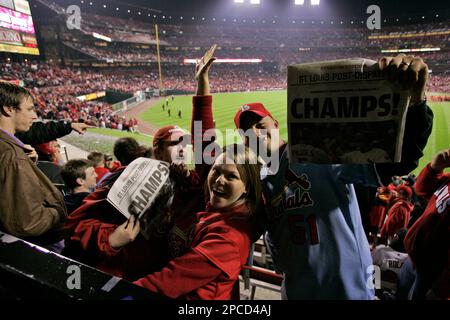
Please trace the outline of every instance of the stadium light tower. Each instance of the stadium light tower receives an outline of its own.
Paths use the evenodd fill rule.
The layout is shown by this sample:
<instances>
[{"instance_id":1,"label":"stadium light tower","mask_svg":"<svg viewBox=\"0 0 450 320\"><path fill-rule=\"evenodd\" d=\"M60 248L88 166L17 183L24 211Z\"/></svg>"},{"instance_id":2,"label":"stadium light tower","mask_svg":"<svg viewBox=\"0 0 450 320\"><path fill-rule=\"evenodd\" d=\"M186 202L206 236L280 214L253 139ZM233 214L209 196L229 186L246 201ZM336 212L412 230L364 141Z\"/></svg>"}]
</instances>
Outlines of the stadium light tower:
<instances>
[{"instance_id":1,"label":"stadium light tower","mask_svg":"<svg viewBox=\"0 0 450 320\"><path fill-rule=\"evenodd\" d=\"M295 3L293 4L298 5L304 5L304 0L295 0Z\"/></svg>"},{"instance_id":2,"label":"stadium light tower","mask_svg":"<svg viewBox=\"0 0 450 320\"><path fill-rule=\"evenodd\" d=\"M250 3L253 4L260 4L260 0L250 0Z\"/></svg>"},{"instance_id":3,"label":"stadium light tower","mask_svg":"<svg viewBox=\"0 0 450 320\"><path fill-rule=\"evenodd\" d=\"M311 5L314 6L318 6L320 4L320 0L311 0Z\"/></svg>"},{"instance_id":4,"label":"stadium light tower","mask_svg":"<svg viewBox=\"0 0 450 320\"><path fill-rule=\"evenodd\" d=\"M244 0L234 0L235 3L244 3Z\"/></svg>"}]
</instances>

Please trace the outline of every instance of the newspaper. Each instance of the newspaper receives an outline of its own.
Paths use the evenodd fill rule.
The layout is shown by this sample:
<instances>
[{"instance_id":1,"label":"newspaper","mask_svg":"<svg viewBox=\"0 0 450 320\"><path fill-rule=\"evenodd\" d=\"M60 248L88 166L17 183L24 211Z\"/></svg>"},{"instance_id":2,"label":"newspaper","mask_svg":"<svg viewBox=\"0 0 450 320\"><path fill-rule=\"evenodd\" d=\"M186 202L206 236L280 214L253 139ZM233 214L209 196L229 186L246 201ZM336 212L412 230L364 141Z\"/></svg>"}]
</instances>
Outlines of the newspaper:
<instances>
[{"instance_id":1,"label":"newspaper","mask_svg":"<svg viewBox=\"0 0 450 320\"><path fill-rule=\"evenodd\" d=\"M128 219L132 215L141 218L146 211L152 204L161 189L169 177L169 168L167 163L156 160L145 158L139 158L130 163L115 182L108 193L107 200L120 212Z\"/></svg>"},{"instance_id":2,"label":"newspaper","mask_svg":"<svg viewBox=\"0 0 450 320\"><path fill-rule=\"evenodd\" d=\"M397 162L401 161L401 154L406 112L410 97L408 91L401 88L400 84L395 84L383 75L375 61L361 58L338 60L288 66L288 114L289 158L291 163L376 163Z\"/></svg>"}]
</instances>

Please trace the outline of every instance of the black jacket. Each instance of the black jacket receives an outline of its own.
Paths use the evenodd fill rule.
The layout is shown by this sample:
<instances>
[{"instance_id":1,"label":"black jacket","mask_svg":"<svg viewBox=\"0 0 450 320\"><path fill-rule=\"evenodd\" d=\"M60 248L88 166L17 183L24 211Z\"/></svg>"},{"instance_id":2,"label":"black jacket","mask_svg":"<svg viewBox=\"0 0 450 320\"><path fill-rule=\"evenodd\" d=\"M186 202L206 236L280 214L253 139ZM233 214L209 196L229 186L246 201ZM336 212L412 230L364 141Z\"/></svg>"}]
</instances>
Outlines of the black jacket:
<instances>
[{"instance_id":1,"label":"black jacket","mask_svg":"<svg viewBox=\"0 0 450 320\"><path fill-rule=\"evenodd\" d=\"M71 122L65 121L51 121L49 122L34 122L31 127L29 131L25 132L16 133L16 137L25 144L36 145L47 142L55 140L68 134L72 132Z\"/></svg>"}]
</instances>

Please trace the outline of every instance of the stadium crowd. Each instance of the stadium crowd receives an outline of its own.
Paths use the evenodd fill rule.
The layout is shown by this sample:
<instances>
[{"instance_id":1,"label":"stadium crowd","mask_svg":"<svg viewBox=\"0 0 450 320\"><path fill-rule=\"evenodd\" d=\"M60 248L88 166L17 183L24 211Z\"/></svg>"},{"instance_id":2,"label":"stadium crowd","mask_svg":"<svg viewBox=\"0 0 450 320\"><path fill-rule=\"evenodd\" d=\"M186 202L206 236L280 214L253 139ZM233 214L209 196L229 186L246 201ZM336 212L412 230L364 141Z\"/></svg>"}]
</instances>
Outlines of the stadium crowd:
<instances>
[{"instance_id":1,"label":"stadium crowd","mask_svg":"<svg viewBox=\"0 0 450 320\"><path fill-rule=\"evenodd\" d=\"M413 88L406 122L402 163L398 166L338 166L326 169L306 164L288 165L286 142L270 132L269 137L276 143L263 146L279 151L280 167L273 169L267 161L265 169L249 161L255 156L247 139L245 145L229 145L215 155L205 152L212 137L196 136L214 127L209 76L218 90L241 90L251 85L244 78L252 76L253 83L265 82L270 73L261 72L261 79L218 64L210 73L215 45L196 64L192 120L202 121L202 131L190 134L174 125L160 128L154 136L152 150L141 146L132 138L122 138L116 141L113 152L117 161L110 156L93 151L87 158L62 162L56 139L74 130L82 133L88 126L77 123L83 117L105 121L109 106L74 101L66 97L84 90L80 73L46 64L40 73L39 67L11 64L1 70L10 75L13 68L26 79L29 89L1 81L0 147L1 179L16 186L0 200L1 226L3 230L130 281L137 285L172 298L195 299L239 299L236 287L241 268L248 260L251 243L264 234L274 255L276 272L282 271L285 277L283 298L292 299L375 299L405 299L448 298L448 180L442 170L450 166L450 150L444 150L436 155L417 178L411 175L389 177L393 172L406 173L415 167L430 134L433 115L425 100L426 77L420 76L426 65L407 56L388 58L399 63L393 72L403 75L402 63L412 63L417 70L417 79L409 85ZM108 193L128 164L140 157L147 157L171 163L158 169L170 176L144 216L138 219L138 214L125 218L106 199ZM261 103L250 103L237 110L234 120L237 128L262 134L260 128L277 129L280 124ZM367 287L366 265L378 264L383 272L392 271L397 277L392 290ZM358 183L374 187L381 182L386 186L379 187L369 211L359 210L353 184ZM212 166L203 161L190 171L183 162L187 152L186 143L200 138L203 143L194 152L215 158ZM66 123L49 122L45 124L37 122L31 93L35 94L45 113L73 121ZM296 211L292 218L308 214L309 234L301 227L292 228L286 215L278 216L286 207ZM64 85L45 86L37 74L43 77L56 76L55 82L73 74L81 89L71 89ZM288 199L299 196L299 188L303 188L303 198L309 205L296 205ZM306 245L311 249L304 255L302 250L290 251L292 247ZM260 175L265 170L277 170L260 181ZM361 220L367 216L370 222L366 233ZM288 193L280 200L274 187ZM116 119L121 126L136 126L133 120L123 123ZM333 273L330 284L319 279ZM315 253L317 248L327 251L323 258ZM390 63L380 60L380 68L386 69ZM266 209L259 211L263 193ZM24 162L22 169L17 171L16 161ZM85 77L102 80L93 72ZM224 73L230 83L222 84ZM175 70L182 74L186 66ZM308 208L313 205L315 209L312 215ZM191 241L184 241L189 233ZM223 162L227 157L233 162Z\"/></svg>"},{"instance_id":2,"label":"stadium crowd","mask_svg":"<svg viewBox=\"0 0 450 320\"><path fill-rule=\"evenodd\" d=\"M427 103L426 91L449 93L449 73L439 68L448 65L447 51L422 55L434 71L428 81L426 64L407 55L378 61L380 68L402 82L410 90L411 100L407 113L401 164L316 165L289 162L288 143L277 134L281 125L262 103L248 103L237 109L233 119L237 129L245 130L263 142L253 147L246 138L243 145L232 144L223 148L207 148L216 138L204 133L215 127L211 93L281 89L286 87L286 64L327 60L357 55L377 59L379 47L447 45L448 36L433 36L429 42L419 34L442 29L440 24L410 29L419 35L407 43L400 38L369 39L367 33L355 28L331 29L293 35L295 28L256 28L164 25L162 38L166 43L199 48L191 51L163 50L165 87L195 94L192 100L192 134L171 124L157 130L150 149L131 138L117 139L111 152L114 156L93 152L85 159L62 160L57 139L74 130L82 134L90 125L134 131L138 120L121 118L106 102L80 100L78 96L100 91L115 90L130 94L160 87L156 65L145 68L81 68L63 67L50 63L5 61L0 68L0 94L0 179L6 187L0 202L0 230L34 243L168 297L178 299L239 299L239 274L252 258L251 243L262 237L272 253L274 271L283 275L282 297L286 299L306 299L413 300L450 298L449 243L450 175L443 170L450 167L450 149L442 150L433 157L417 177L408 173L416 168L432 130L433 114ZM106 198L130 163L147 159L157 160L157 174L128 208L128 217ZM96 29L115 39L140 42L150 26L139 22L88 15L83 31L85 36ZM93 47L84 39L70 47L99 59L124 61L155 58L154 54L132 48ZM368 269L378 265L384 275L390 274L391 284L373 288L369 284ZM261 56L263 64L219 64L213 62L218 54L236 58ZM200 49L213 41L223 44L223 48L211 47L196 64L194 77L191 65L183 65L182 60L188 55L199 56ZM185 162L191 142L195 155L212 159L212 163L203 161L189 171ZM354 184L372 192L369 203L359 196ZM38 0L63 15L62 8L48 0ZM400 37L404 30L393 27L383 33ZM156 189L151 183L160 184L160 189L146 208L142 207ZM277 159L263 158L262 147L269 156L275 154ZM194 121L202 121L201 131L195 130ZM66 121L37 122L37 118ZM432 99L449 99L447 94ZM415 75L408 82L407 73Z\"/></svg>"}]
</instances>

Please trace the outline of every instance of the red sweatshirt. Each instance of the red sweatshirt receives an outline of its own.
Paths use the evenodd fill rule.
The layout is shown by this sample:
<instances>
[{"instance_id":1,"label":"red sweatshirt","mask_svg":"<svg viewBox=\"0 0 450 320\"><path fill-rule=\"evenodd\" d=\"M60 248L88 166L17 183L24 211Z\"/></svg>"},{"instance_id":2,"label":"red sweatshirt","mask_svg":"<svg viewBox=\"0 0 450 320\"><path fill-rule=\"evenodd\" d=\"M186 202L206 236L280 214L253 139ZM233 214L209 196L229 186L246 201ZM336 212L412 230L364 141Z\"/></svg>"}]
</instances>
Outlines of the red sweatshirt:
<instances>
[{"instance_id":1,"label":"red sweatshirt","mask_svg":"<svg viewBox=\"0 0 450 320\"><path fill-rule=\"evenodd\" d=\"M120 167L114 171L116 175L111 175L96 191L85 198L82 206L73 212L66 221L65 228L68 239L66 243L66 254L74 258L78 258L84 262L101 270L129 280L134 280L147 274L161 269L169 260L168 242L166 237L155 237L147 241L140 235L131 243L117 250L109 245L109 236L118 226L126 221L125 217L106 201L107 196L110 187L124 169L126 167ZM209 166L203 165L197 165L195 170L191 174L183 189L176 192L171 210L176 216L183 215L195 221L195 213L205 206L204 202L203 185L209 170ZM193 139L202 139L196 136L213 127L212 112L212 96L194 96L193 101L193 114L192 121L201 121L203 125L202 132L193 133ZM193 151L202 153L203 149ZM206 141L202 146L206 145Z\"/></svg>"},{"instance_id":2,"label":"red sweatshirt","mask_svg":"<svg viewBox=\"0 0 450 320\"><path fill-rule=\"evenodd\" d=\"M414 205L407 201L402 199L395 202L389 210L386 220L381 230L381 237L383 238L386 236L392 237L399 230L407 227L410 219L410 215L413 209L414 209Z\"/></svg>"},{"instance_id":3,"label":"red sweatshirt","mask_svg":"<svg viewBox=\"0 0 450 320\"><path fill-rule=\"evenodd\" d=\"M249 254L251 230L248 207L244 204L233 208L225 212L218 212L213 208L207 207L207 211L198 213L197 217L198 221L194 228L191 247L186 253L170 261L168 265L158 272L151 274L133 283L172 298L210 300L239 299L239 290L236 290L241 269L246 262Z\"/></svg>"},{"instance_id":4,"label":"red sweatshirt","mask_svg":"<svg viewBox=\"0 0 450 320\"><path fill-rule=\"evenodd\" d=\"M391 200L391 196L389 190L386 189L386 191L380 194L377 194L376 201L376 202L373 206L369 215L370 219L370 225L378 230L380 230L382 227L384 223L388 207Z\"/></svg>"},{"instance_id":5,"label":"red sweatshirt","mask_svg":"<svg viewBox=\"0 0 450 320\"><path fill-rule=\"evenodd\" d=\"M409 230L405 238L405 247L416 267L418 271L431 276L434 280L434 287L436 292L441 298L450 299L450 194L450 174L446 173L436 173L428 164L421 172L417 179L415 186L416 192L419 196L423 196L429 199L428 205L422 215Z\"/></svg>"},{"instance_id":6,"label":"red sweatshirt","mask_svg":"<svg viewBox=\"0 0 450 320\"><path fill-rule=\"evenodd\" d=\"M107 168L103 167L97 167L96 166L95 171L97 175L96 182L99 182L104 175L110 172Z\"/></svg>"}]
</instances>

